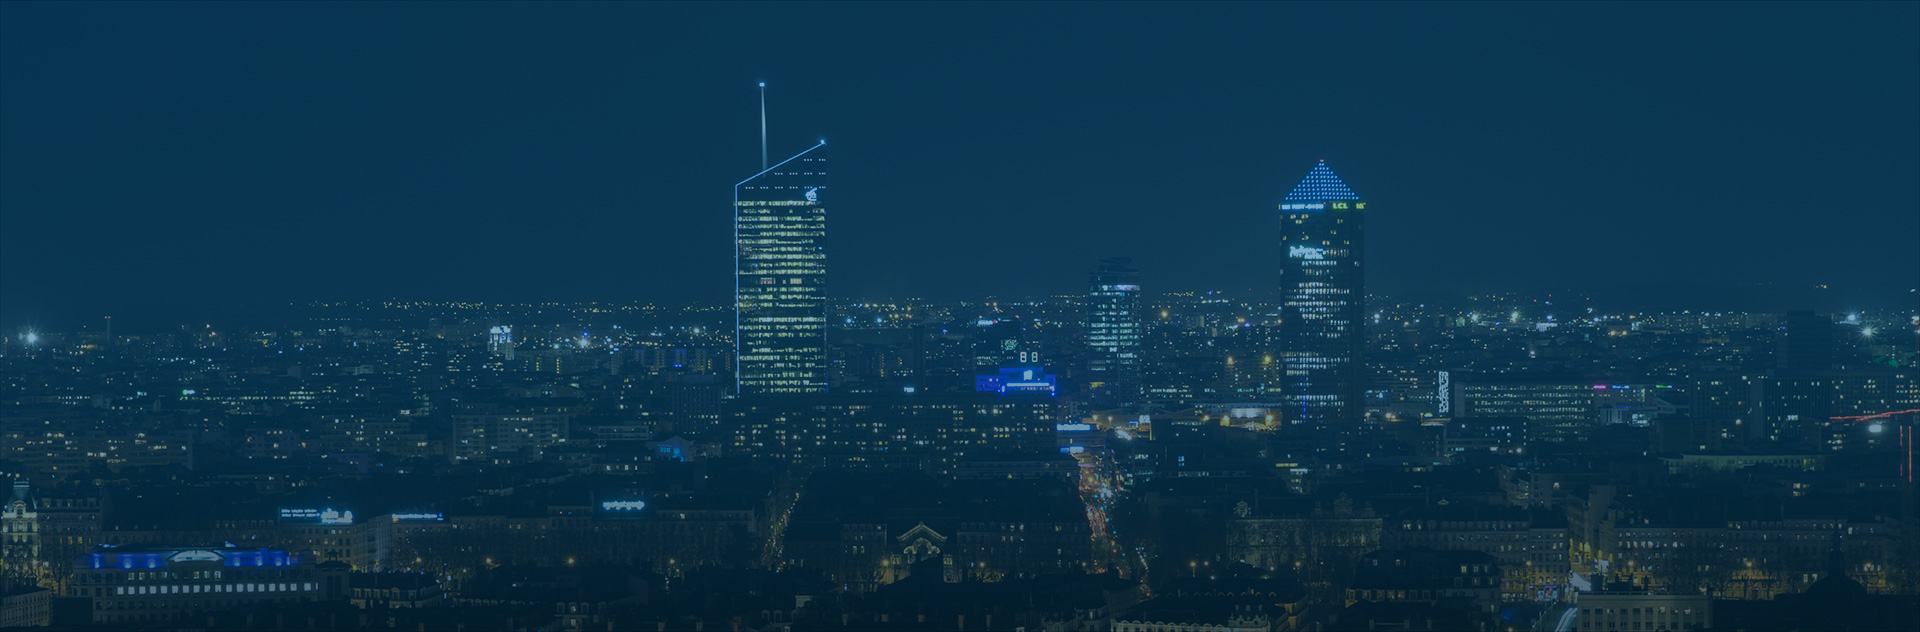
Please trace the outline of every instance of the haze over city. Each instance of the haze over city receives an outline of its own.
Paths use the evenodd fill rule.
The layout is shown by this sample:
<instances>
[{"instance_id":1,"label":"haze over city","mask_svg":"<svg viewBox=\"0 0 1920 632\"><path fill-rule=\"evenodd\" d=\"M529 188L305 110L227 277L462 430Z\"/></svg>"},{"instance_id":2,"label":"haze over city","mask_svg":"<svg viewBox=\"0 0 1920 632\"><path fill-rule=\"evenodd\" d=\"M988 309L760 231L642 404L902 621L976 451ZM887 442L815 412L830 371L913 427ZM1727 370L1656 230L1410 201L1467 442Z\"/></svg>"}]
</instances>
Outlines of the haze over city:
<instances>
[{"instance_id":1,"label":"haze over city","mask_svg":"<svg viewBox=\"0 0 1920 632\"><path fill-rule=\"evenodd\" d=\"M1920 630L1920 9L1915 0L1865 3L1016 3L0 2L0 629L866 632L1724 632Z\"/></svg>"}]
</instances>

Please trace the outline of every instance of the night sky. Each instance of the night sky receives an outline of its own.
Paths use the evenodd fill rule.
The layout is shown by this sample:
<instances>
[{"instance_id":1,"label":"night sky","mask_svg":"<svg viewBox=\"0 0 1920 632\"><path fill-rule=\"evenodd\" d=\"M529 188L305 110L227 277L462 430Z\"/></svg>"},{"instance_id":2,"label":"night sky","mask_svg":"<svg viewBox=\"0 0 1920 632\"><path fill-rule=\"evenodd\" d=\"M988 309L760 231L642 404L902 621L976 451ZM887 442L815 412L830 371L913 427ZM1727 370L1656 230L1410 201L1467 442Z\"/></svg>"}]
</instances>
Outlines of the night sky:
<instances>
[{"instance_id":1,"label":"night sky","mask_svg":"<svg viewBox=\"0 0 1920 632\"><path fill-rule=\"evenodd\" d=\"M1642 284L1833 286L1898 299L1920 279L1920 3L1705 4L980 5L57 3L0 2L0 326L85 318L227 314L278 301L347 298L595 299L726 303L732 286L730 186L759 166L755 80L769 81L773 154L786 155L827 137L835 153L830 295L948 298L1079 291L1097 257L1134 256L1150 290L1272 287L1277 281L1277 200L1321 157L1369 201L1369 286L1385 292L1445 294L1488 289L1615 287Z\"/></svg>"}]
</instances>

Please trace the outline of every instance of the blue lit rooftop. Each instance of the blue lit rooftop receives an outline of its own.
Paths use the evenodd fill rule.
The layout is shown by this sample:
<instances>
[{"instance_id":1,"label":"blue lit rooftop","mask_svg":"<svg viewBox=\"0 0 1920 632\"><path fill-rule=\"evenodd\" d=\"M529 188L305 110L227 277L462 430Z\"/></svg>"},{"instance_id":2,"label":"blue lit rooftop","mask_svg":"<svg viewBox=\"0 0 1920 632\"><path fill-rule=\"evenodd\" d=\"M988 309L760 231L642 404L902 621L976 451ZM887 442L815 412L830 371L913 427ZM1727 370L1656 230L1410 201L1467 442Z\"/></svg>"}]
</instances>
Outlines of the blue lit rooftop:
<instances>
[{"instance_id":1,"label":"blue lit rooftop","mask_svg":"<svg viewBox=\"0 0 1920 632\"><path fill-rule=\"evenodd\" d=\"M1317 162L1310 172L1291 189L1282 201L1286 203L1307 203L1333 201L1352 201L1360 199L1337 174L1322 160Z\"/></svg>"}]
</instances>

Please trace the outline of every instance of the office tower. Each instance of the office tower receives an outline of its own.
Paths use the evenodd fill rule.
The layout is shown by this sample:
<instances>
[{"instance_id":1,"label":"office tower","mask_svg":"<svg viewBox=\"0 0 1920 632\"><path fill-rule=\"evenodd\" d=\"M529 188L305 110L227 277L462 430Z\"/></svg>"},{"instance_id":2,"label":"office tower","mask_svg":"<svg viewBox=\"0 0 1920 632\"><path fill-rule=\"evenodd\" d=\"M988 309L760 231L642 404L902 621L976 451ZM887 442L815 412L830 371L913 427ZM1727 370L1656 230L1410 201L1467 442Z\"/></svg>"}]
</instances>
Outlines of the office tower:
<instances>
[{"instance_id":1,"label":"office tower","mask_svg":"<svg viewBox=\"0 0 1920 632\"><path fill-rule=\"evenodd\" d=\"M701 374L673 373L667 379L668 409L672 416L672 432L697 435L710 434L721 419L723 395L726 390L724 384L713 375Z\"/></svg>"},{"instance_id":2,"label":"office tower","mask_svg":"<svg viewBox=\"0 0 1920 632\"><path fill-rule=\"evenodd\" d=\"M1530 441L1557 443L1577 442L1589 437L1605 412L1614 409L1607 402L1615 402L1626 408L1629 393L1644 395L1646 389L1628 385L1595 384L1594 380L1568 376L1486 374L1449 371L1448 416L1455 418L1480 418L1525 419L1524 431Z\"/></svg>"},{"instance_id":3,"label":"office tower","mask_svg":"<svg viewBox=\"0 0 1920 632\"><path fill-rule=\"evenodd\" d=\"M1321 160L1284 198L1279 208L1282 212L1282 321L1281 325L1282 393L1292 423L1331 424L1360 422L1364 412L1362 351L1363 347L1363 214L1366 204Z\"/></svg>"},{"instance_id":4,"label":"office tower","mask_svg":"<svg viewBox=\"0 0 1920 632\"><path fill-rule=\"evenodd\" d=\"M824 393L827 389L828 364L825 345L826 217L826 145L823 141L738 183L735 187L736 287L736 391L742 395L783 395Z\"/></svg>"},{"instance_id":5,"label":"office tower","mask_svg":"<svg viewBox=\"0 0 1920 632\"><path fill-rule=\"evenodd\" d=\"M1132 402L1139 394L1139 372L1141 333L1139 314L1140 285L1129 258L1109 258L1101 261L1090 277L1086 338L1089 349L1087 382L1095 403L1108 405Z\"/></svg>"},{"instance_id":6,"label":"office tower","mask_svg":"<svg viewBox=\"0 0 1920 632\"><path fill-rule=\"evenodd\" d=\"M511 325L496 325L489 328L488 347L490 353L501 356L510 361L514 359L514 340Z\"/></svg>"},{"instance_id":7,"label":"office tower","mask_svg":"<svg viewBox=\"0 0 1920 632\"><path fill-rule=\"evenodd\" d=\"M1815 374L1833 369L1834 325L1831 319L1825 315L1807 311L1795 311L1786 313L1778 338L1777 359L1778 368L1787 373L1798 375Z\"/></svg>"}]
</instances>

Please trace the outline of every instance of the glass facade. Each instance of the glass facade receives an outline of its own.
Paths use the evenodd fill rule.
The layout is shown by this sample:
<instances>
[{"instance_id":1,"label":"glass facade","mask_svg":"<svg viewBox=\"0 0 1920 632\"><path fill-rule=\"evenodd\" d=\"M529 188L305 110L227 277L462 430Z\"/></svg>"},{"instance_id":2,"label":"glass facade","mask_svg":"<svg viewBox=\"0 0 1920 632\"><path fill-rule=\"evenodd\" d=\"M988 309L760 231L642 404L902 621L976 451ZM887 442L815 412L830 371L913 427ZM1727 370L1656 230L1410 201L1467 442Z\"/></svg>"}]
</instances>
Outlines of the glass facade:
<instances>
[{"instance_id":1,"label":"glass facade","mask_svg":"<svg viewBox=\"0 0 1920 632\"><path fill-rule=\"evenodd\" d=\"M1281 335L1283 372L1281 394L1288 405L1289 422L1319 424L1358 423L1364 415L1362 359L1363 342L1363 213L1367 205L1321 160L1285 197L1279 207L1282 212L1282 312Z\"/></svg>"},{"instance_id":2,"label":"glass facade","mask_svg":"<svg viewBox=\"0 0 1920 632\"><path fill-rule=\"evenodd\" d=\"M1527 435L1534 441L1563 443L1583 439L1597 423L1600 394L1609 393L1610 385L1595 385L1586 380L1568 379L1526 378L1453 374L1451 399L1455 417L1488 417L1523 418L1527 420ZM1619 390L1635 390L1622 386Z\"/></svg>"},{"instance_id":3,"label":"glass facade","mask_svg":"<svg viewBox=\"0 0 1920 632\"><path fill-rule=\"evenodd\" d=\"M736 390L743 395L817 394L827 391L828 366L825 342L826 310L824 287L826 280L826 149L824 141L735 185L736 281Z\"/></svg>"},{"instance_id":4,"label":"glass facade","mask_svg":"<svg viewBox=\"0 0 1920 632\"><path fill-rule=\"evenodd\" d=\"M1096 401L1103 404L1129 403L1138 397L1138 369L1140 360L1141 326L1139 318L1140 288L1136 273L1128 258L1104 259L1091 275L1088 300L1087 343L1089 347L1089 384Z\"/></svg>"}]
</instances>

